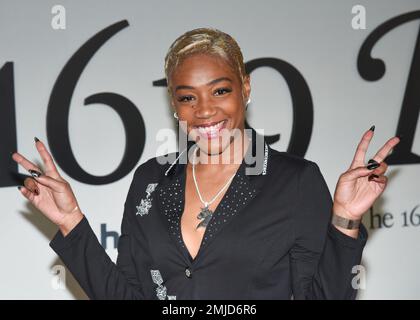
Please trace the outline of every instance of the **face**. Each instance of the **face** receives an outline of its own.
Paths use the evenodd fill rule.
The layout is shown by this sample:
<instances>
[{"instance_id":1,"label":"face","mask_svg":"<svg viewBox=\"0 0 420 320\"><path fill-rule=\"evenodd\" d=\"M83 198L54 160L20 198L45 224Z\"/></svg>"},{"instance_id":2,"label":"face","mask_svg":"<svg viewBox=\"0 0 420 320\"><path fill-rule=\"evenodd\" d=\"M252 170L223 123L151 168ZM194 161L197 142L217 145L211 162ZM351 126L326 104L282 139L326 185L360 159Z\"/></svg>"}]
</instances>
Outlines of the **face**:
<instances>
[{"instance_id":1,"label":"face","mask_svg":"<svg viewBox=\"0 0 420 320\"><path fill-rule=\"evenodd\" d=\"M201 151L211 155L221 154L232 143L233 132L244 133L245 113L245 105L250 93L250 81L248 75L242 85L238 75L222 57L204 54L195 54L182 61L173 72L169 80L171 87L171 103L178 115L181 127L186 131L190 139L196 141Z\"/></svg>"}]
</instances>

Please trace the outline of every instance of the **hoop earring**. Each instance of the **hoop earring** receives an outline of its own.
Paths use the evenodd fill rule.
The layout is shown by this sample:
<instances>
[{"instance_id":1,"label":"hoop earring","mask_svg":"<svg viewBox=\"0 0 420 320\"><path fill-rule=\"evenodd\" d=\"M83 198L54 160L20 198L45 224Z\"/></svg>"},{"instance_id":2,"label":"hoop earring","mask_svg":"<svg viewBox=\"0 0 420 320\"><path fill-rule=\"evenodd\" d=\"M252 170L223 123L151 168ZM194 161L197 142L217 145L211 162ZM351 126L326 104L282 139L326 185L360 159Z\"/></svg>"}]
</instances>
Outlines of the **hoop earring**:
<instances>
[{"instance_id":1,"label":"hoop earring","mask_svg":"<svg viewBox=\"0 0 420 320\"><path fill-rule=\"evenodd\" d=\"M179 118L177 112L174 112L173 114L174 118L178 120Z\"/></svg>"}]
</instances>

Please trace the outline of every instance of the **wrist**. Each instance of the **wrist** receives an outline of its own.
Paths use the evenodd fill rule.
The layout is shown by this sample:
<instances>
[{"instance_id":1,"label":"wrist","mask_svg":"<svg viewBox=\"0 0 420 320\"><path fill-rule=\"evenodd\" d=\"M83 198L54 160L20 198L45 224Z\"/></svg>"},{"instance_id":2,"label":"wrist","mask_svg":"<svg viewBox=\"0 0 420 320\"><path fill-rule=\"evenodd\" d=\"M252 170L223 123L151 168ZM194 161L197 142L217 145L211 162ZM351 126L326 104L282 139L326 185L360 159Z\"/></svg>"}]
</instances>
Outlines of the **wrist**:
<instances>
[{"instance_id":1,"label":"wrist","mask_svg":"<svg viewBox=\"0 0 420 320\"><path fill-rule=\"evenodd\" d=\"M332 209L332 213L337 216L341 217L345 219L352 220L361 220L361 217L355 215L346 209L342 206L334 203Z\"/></svg>"},{"instance_id":2,"label":"wrist","mask_svg":"<svg viewBox=\"0 0 420 320\"><path fill-rule=\"evenodd\" d=\"M59 229L65 238L78 224L83 218L84 217L83 213L79 210L67 215L59 225Z\"/></svg>"},{"instance_id":3,"label":"wrist","mask_svg":"<svg viewBox=\"0 0 420 320\"><path fill-rule=\"evenodd\" d=\"M359 228L361 221L360 219L356 220L349 219L339 215L333 213L332 217L331 222L334 226L343 228L349 230L355 230L359 229Z\"/></svg>"},{"instance_id":4,"label":"wrist","mask_svg":"<svg viewBox=\"0 0 420 320\"><path fill-rule=\"evenodd\" d=\"M332 218L331 222L334 227L338 230L344 234L353 238L357 238L359 233L359 226L361 222L361 217L356 217L342 207L334 204L332 211Z\"/></svg>"}]
</instances>

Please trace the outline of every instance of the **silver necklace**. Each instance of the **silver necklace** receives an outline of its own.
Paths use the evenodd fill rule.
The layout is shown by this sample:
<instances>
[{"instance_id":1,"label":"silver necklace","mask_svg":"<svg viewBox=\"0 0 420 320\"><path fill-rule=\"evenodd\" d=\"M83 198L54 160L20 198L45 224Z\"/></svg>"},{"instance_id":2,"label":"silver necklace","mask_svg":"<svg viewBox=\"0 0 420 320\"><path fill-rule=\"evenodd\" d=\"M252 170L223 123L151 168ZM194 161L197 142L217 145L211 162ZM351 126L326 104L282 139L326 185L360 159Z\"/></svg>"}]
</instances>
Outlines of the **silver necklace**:
<instances>
[{"instance_id":1,"label":"silver necklace","mask_svg":"<svg viewBox=\"0 0 420 320\"><path fill-rule=\"evenodd\" d=\"M194 150L193 159L192 169L193 175L193 179L195 184L196 190L200 200L204 207L201 208L200 212L197 216L197 219L201 220L201 221L197 226L196 228L202 227L206 228L208 224L211 219L214 212L208 207L220 196L220 195L227 187L234 177L236 173L236 171L222 188L219 191L210 201L204 201L200 192L199 189L195 173L196 154L199 148L198 147Z\"/></svg>"}]
</instances>

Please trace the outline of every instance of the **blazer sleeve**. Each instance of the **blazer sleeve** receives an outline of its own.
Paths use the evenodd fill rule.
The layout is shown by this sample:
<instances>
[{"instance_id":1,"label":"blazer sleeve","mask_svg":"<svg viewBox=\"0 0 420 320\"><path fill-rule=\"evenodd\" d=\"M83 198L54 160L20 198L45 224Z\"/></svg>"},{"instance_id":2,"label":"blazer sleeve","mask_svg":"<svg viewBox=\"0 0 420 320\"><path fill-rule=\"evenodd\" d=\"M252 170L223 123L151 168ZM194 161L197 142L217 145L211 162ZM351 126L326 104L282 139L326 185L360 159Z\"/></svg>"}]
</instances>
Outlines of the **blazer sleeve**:
<instances>
[{"instance_id":1,"label":"blazer sleeve","mask_svg":"<svg viewBox=\"0 0 420 320\"><path fill-rule=\"evenodd\" d=\"M367 231L362 224L359 230L359 235L357 239L347 236L334 227L330 222L332 213L332 199L326 183L318 167L315 163L309 161L301 172L298 184L298 190L297 209L294 215L294 244L290 252L290 257L293 295L294 299L356 299L357 291L352 285L352 279L357 275L352 272L354 266L360 265L363 249L367 240Z\"/></svg>"},{"instance_id":2,"label":"blazer sleeve","mask_svg":"<svg viewBox=\"0 0 420 320\"><path fill-rule=\"evenodd\" d=\"M133 186L133 181L124 206L124 212L121 227L121 235L118 241L118 255L116 264L110 259L105 250L99 242L86 217L81 220L71 232L64 237L59 230L50 243L51 248L56 252L73 275L90 299L143 299L142 289L135 272L135 266L132 260L131 251L131 234L130 225L133 225L134 215L129 209L131 201L131 190Z\"/></svg>"}]
</instances>

